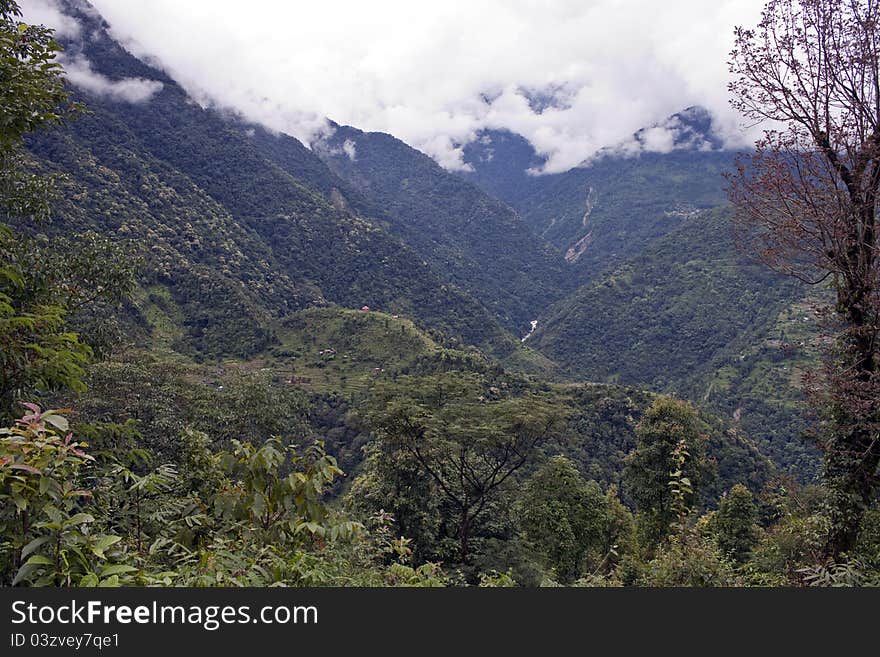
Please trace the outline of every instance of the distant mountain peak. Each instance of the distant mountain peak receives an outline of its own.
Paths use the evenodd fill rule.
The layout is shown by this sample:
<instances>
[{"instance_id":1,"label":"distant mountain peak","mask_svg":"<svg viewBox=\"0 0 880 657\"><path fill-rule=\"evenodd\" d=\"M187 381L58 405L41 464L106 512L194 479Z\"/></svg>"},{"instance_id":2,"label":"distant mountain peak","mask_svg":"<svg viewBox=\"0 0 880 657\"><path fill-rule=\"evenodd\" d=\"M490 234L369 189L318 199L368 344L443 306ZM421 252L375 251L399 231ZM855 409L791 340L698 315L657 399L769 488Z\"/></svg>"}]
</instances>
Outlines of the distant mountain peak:
<instances>
[{"instance_id":1,"label":"distant mountain peak","mask_svg":"<svg viewBox=\"0 0 880 657\"><path fill-rule=\"evenodd\" d=\"M631 157L644 152L657 153L668 153L674 151L704 152L725 150L725 142L719 133L712 114L703 106L692 106L671 115L662 121L640 129L634 133L631 138L616 145L603 148L582 162L578 167L589 167L596 161L605 157Z\"/></svg>"},{"instance_id":2,"label":"distant mountain peak","mask_svg":"<svg viewBox=\"0 0 880 657\"><path fill-rule=\"evenodd\" d=\"M724 142L716 131L712 115L706 108L699 106L692 106L672 115L665 120L648 128L644 128L635 133L633 138L649 150L662 150L660 149L651 149L647 141L652 130L660 130L666 132L670 140L671 150L723 150Z\"/></svg>"},{"instance_id":3,"label":"distant mountain peak","mask_svg":"<svg viewBox=\"0 0 880 657\"><path fill-rule=\"evenodd\" d=\"M577 90L566 84L555 83L536 88L520 87L518 92L526 98L532 111L538 114L542 114L549 109L563 110L571 108L573 96Z\"/></svg>"}]
</instances>

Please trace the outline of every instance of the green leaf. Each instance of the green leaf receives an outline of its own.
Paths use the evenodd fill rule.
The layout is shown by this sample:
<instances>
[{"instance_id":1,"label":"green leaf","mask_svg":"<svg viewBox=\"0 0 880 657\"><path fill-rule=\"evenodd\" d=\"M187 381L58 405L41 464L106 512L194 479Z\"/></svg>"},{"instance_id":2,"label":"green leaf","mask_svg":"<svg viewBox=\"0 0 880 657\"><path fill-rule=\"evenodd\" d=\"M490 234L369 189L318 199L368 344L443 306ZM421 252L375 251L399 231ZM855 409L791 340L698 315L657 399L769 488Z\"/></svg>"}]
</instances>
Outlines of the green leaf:
<instances>
[{"instance_id":1,"label":"green leaf","mask_svg":"<svg viewBox=\"0 0 880 657\"><path fill-rule=\"evenodd\" d=\"M113 564L101 568L101 577L103 578L115 575L133 572L136 572L138 569L132 566L123 564Z\"/></svg>"},{"instance_id":2,"label":"green leaf","mask_svg":"<svg viewBox=\"0 0 880 657\"><path fill-rule=\"evenodd\" d=\"M17 493L13 493L12 496L14 502L18 510L22 511L26 509L28 505L27 501L24 497Z\"/></svg>"},{"instance_id":3,"label":"green leaf","mask_svg":"<svg viewBox=\"0 0 880 657\"><path fill-rule=\"evenodd\" d=\"M35 572L40 568L37 564L25 563L19 570L12 582L12 586L15 586L24 580L26 580Z\"/></svg>"},{"instance_id":4,"label":"green leaf","mask_svg":"<svg viewBox=\"0 0 880 657\"><path fill-rule=\"evenodd\" d=\"M21 554L21 558L24 559L38 548L52 539L52 536L43 536L35 539L31 541L26 545L22 549Z\"/></svg>"},{"instance_id":5,"label":"green leaf","mask_svg":"<svg viewBox=\"0 0 880 657\"><path fill-rule=\"evenodd\" d=\"M90 549L96 556L102 559L106 559L105 550L121 540L121 537L112 535L100 535Z\"/></svg>"},{"instance_id":6,"label":"green leaf","mask_svg":"<svg viewBox=\"0 0 880 657\"><path fill-rule=\"evenodd\" d=\"M41 565L45 565L54 566L54 562L49 558L44 555L34 554L27 560L27 564Z\"/></svg>"},{"instance_id":7,"label":"green leaf","mask_svg":"<svg viewBox=\"0 0 880 657\"><path fill-rule=\"evenodd\" d=\"M311 534L324 535L324 528L319 524L315 522L310 521L299 525L298 530L307 529Z\"/></svg>"},{"instance_id":8,"label":"green leaf","mask_svg":"<svg viewBox=\"0 0 880 657\"><path fill-rule=\"evenodd\" d=\"M252 510L257 516L261 516L265 512L266 508L266 504L265 499L263 495L258 493L254 497L252 504Z\"/></svg>"},{"instance_id":9,"label":"green leaf","mask_svg":"<svg viewBox=\"0 0 880 657\"><path fill-rule=\"evenodd\" d=\"M69 431L69 422L65 417L58 415L51 414L47 414L42 417L43 420L56 427L61 431Z\"/></svg>"},{"instance_id":10,"label":"green leaf","mask_svg":"<svg viewBox=\"0 0 880 657\"><path fill-rule=\"evenodd\" d=\"M63 521L63 515L58 508L51 504L47 504L47 505L43 507L43 511L50 519L54 524L60 526Z\"/></svg>"},{"instance_id":11,"label":"green leaf","mask_svg":"<svg viewBox=\"0 0 880 657\"><path fill-rule=\"evenodd\" d=\"M96 587L99 583L99 579L94 573L90 573L82 577L78 585L80 587Z\"/></svg>"},{"instance_id":12,"label":"green leaf","mask_svg":"<svg viewBox=\"0 0 880 657\"><path fill-rule=\"evenodd\" d=\"M93 547L97 549L104 550L122 540L120 536L112 535L101 535L97 537L97 538Z\"/></svg>"},{"instance_id":13,"label":"green leaf","mask_svg":"<svg viewBox=\"0 0 880 657\"><path fill-rule=\"evenodd\" d=\"M65 521L63 525L68 526L94 522L95 518L91 515L86 513L78 513Z\"/></svg>"}]
</instances>

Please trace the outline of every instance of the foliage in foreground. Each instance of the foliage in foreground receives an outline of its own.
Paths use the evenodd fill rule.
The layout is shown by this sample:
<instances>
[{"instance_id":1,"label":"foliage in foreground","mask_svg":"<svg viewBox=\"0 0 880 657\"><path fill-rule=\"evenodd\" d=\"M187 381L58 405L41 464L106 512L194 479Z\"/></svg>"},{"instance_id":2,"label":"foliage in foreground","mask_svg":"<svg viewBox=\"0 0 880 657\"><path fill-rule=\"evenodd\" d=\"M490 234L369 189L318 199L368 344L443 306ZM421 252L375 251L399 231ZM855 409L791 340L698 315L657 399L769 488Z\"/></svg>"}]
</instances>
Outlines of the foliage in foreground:
<instances>
[{"instance_id":1,"label":"foliage in foreground","mask_svg":"<svg viewBox=\"0 0 880 657\"><path fill-rule=\"evenodd\" d=\"M692 410L681 402L660 398L636 429L641 438L628 461L644 458L667 470L665 477L647 477L636 469L624 481L624 491L638 483L635 506L614 487L586 479L572 459L529 452L528 465L485 494L470 517L469 552L460 553L462 511L455 494L473 494L450 480L447 494L436 477L448 477L462 467L481 466L492 452L464 452L451 441L456 427L454 410L444 421L422 406L422 422L434 427L424 438L425 464L403 446L374 440L371 455L345 497L347 511L334 504L334 485L343 473L320 441L307 441L300 447L283 438L214 440L203 432L187 428L151 443L159 447L175 441L174 449L152 450L136 422L77 424L74 435L64 413L28 405L28 413L0 432L0 577L3 585L107 586L130 585L257 586L365 586L482 585L670 586L871 585L880 582L880 515L867 514L858 547L844 559L829 562L821 555L829 528L822 488L800 488L776 479L757 491L732 485L713 510L699 503L698 484L705 454L688 443L701 440L687 420ZM388 407L385 412L400 423L402 410ZM671 411L682 422L666 424Z\"/></svg>"},{"instance_id":2,"label":"foliage in foreground","mask_svg":"<svg viewBox=\"0 0 880 657\"><path fill-rule=\"evenodd\" d=\"M445 583L445 577L434 564L411 567L407 542L393 537L389 528L393 518L381 513L369 520L372 530L331 510L323 501L326 489L341 472L319 442L301 450L272 437L260 445L235 441L229 451L211 452L206 435L189 431L180 436L184 457L180 464L155 464L149 453L138 449L103 450L97 455L89 454L87 445L74 439L64 415L29 405L29 412L11 427L0 430L0 528L0 581L3 585L70 586L169 585L220 586L319 585L429 585Z\"/></svg>"}]
</instances>

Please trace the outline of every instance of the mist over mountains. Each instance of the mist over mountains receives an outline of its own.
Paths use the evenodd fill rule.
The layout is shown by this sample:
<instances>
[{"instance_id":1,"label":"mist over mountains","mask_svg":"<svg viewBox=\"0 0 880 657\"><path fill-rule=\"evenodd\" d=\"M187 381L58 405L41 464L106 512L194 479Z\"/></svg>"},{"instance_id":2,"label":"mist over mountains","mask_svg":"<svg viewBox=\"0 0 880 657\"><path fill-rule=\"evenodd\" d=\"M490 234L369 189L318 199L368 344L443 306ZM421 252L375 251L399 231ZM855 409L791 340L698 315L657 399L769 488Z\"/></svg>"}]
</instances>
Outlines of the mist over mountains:
<instances>
[{"instance_id":1,"label":"mist over mountains","mask_svg":"<svg viewBox=\"0 0 880 657\"><path fill-rule=\"evenodd\" d=\"M59 33L70 83L91 110L62 130L32 138L28 143L42 170L68 173L62 202L48 231L88 228L138 244L146 264L141 280L143 305L128 318L141 345L154 344L159 324L170 347L198 358L252 357L278 345L285 317L312 306L367 307L409 317L449 345L473 348L514 368L554 379L619 383L681 394L732 419L733 412L766 452L782 461L800 427L790 403L798 394L786 383L776 398L766 397L765 379L784 365L768 345L779 329L780 315L802 298L803 290L768 274L737 253L728 229L722 176L734 159L706 109L691 106L602 150L567 172L538 175L548 162L522 135L489 128L461 147L463 168L452 172L394 136L333 123L309 144L193 98L156 61L137 58L120 45L94 7L73 0L60 5L65 16ZM765 432L765 418L781 414L790 431Z\"/></svg>"},{"instance_id":2,"label":"mist over mountains","mask_svg":"<svg viewBox=\"0 0 880 657\"><path fill-rule=\"evenodd\" d=\"M698 12L696 0L505 3L411 5L391 0L287 6L260 0L232 12L229 4L60 0L12 0L0 9L0 120L0 501L0 584L45 586L577 586L860 586L880 583L876 378L878 322L875 177L848 174L880 170L868 133L877 87L827 78L841 61L800 69L839 90L844 108L815 115L811 126L754 142L740 116L760 122L764 104L784 115L793 93L808 107L812 95L773 76L826 32L840 37L830 50L871 41L880 10L874 3L723 1ZM880 55L848 63L880 80ZM819 273L811 285L784 268L791 265ZM832 12L803 32L799 21L825 9Z\"/></svg>"}]
</instances>

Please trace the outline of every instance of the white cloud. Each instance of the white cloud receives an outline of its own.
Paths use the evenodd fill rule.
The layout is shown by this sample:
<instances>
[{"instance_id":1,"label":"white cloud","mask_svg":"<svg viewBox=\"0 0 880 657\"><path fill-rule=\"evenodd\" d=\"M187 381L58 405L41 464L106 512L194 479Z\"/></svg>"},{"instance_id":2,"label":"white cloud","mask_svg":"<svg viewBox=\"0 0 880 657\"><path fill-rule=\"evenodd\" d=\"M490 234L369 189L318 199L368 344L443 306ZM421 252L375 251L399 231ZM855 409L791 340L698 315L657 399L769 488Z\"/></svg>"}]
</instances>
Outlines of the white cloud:
<instances>
[{"instance_id":1,"label":"white cloud","mask_svg":"<svg viewBox=\"0 0 880 657\"><path fill-rule=\"evenodd\" d=\"M24 22L31 24L40 24L49 26L55 29L56 35L60 37L79 37L81 29L80 25L72 18L64 14L52 0L25 0L20 3Z\"/></svg>"},{"instance_id":2,"label":"white cloud","mask_svg":"<svg viewBox=\"0 0 880 657\"><path fill-rule=\"evenodd\" d=\"M354 141L348 138L343 144L342 149L349 159L353 161L356 160L356 145Z\"/></svg>"},{"instance_id":3,"label":"white cloud","mask_svg":"<svg viewBox=\"0 0 880 657\"><path fill-rule=\"evenodd\" d=\"M432 3L397 0L363 0L282 3L272 0L252 0L245 5L229 0L91 0L112 26L112 33L137 54L152 56L163 62L167 72L200 101L230 107L276 131L287 132L307 142L326 129L325 117L363 129L392 133L434 157L446 168L462 168L461 148L483 128L506 128L523 135L549 159L548 170L559 171L574 166L601 148L627 141L637 129L655 124L689 105L703 105L710 110L730 145L744 144L739 118L728 108L726 67L734 25L756 23L763 0L554 0L438 0ZM658 133L653 144L668 146ZM521 90L532 90L532 105ZM559 102L545 106L551 96Z\"/></svg>"},{"instance_id":4,"label":"white cloud","mask_svg":"<svg viewBox=\"0 0 880 657\"><path fill-rule=\"evenodd\" d=\"M667 153L673 151L675 144L675 132L664 126L654 126L643 131L642 135L642 140L645 150L653 152Z\"/></svg>"},{"instance_id":5,"label":"white cloud","mask_svg":"<svg viewBox=\"0 0 880 657\"><path fill-rule=\"evenodd\" d=\"M140 78L125 78L118 80L113 80L94 70L91 63L81 55L69 56L62 52L57 61L63 65L68 81L86 91L118 100L133 103L145 102L162 89L164 85L159 81ZM21 3L22 17L25 22L50 26L55 30L57 36L77 40L82 40L82 26L72 17L64 14L55 0L25 0ZM78 0L72 1L83 9L89 12L89 6Z\"/></svg>"},{"instance_id":6,"label":"white cloud","mask_svg":"<svg viewBox=\"0 0 880 657\"><path fill-rule=\"evenodd\" d=\"M703 108L691 107L656 124L639 130L628 139L602 150L595 154L598 157L608 153L626 156L635 156L644 151L666 153L679 149L699 150L706 151L720 147L718 134L706 134L704 130L712 119ZM723 126L718 126L719 130L723 133ZM713 123L712 132L717 128ZM591 162L589 157L585 163Z\"/></svg>"},{"instance_id":7,"label":"white cloud","mask_svg":"<svg viewBox=\"0 0 880 657\"><path fill-rule=\"evenodd\" d=\"M148 100L162 89L163 83L158 81L141 78L124 78L120 80L112 80L101 74L94 71L89 61L82 56L71 58L61 57L60 60L71 83L85 90L96 94L131 103L140 103Z\"/></svg>"}]
</instances>

